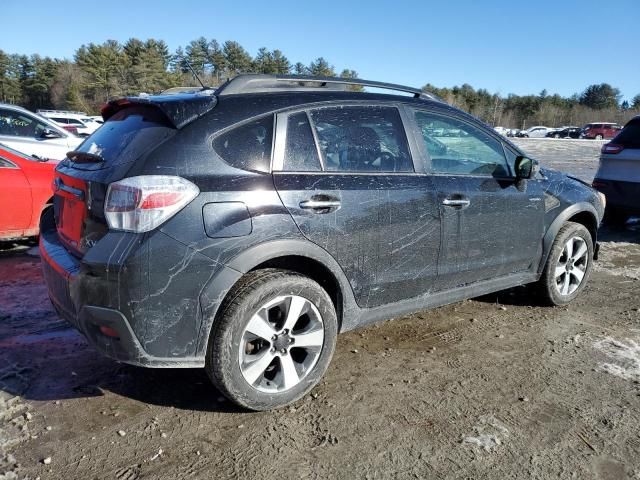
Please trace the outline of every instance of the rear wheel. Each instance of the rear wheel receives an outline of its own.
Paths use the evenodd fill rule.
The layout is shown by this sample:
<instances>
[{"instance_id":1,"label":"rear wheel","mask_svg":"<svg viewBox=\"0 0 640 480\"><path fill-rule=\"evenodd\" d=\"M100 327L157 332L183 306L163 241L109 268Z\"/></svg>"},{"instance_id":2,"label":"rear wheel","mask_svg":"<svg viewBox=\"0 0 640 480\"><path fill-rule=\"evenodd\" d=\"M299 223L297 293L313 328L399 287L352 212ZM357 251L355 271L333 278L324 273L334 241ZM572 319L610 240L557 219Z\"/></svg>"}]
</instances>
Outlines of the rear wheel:
<instances>
[{"instance_id":1,"label":"rear wheel","mask_svg":"<svg viewBox=\"0 0 640 480\"><path fill-rule=\"evenodd\" d=\"M546 263L544 271L538 285L542 300L546 303L553 305L565 305L572 301L584 288L591 274L593 258L593 243L591 235L585 226L572 222L567 222L559 231L553 244Z\"/></svg>"},{"instance_id":2,"label":"rear wheel","mask_svg":"<svg viewBox=\"0 0 640 480\"><path fill-rule=\"evenodd\" d=\"M314 281L296 273L272 269L265 269L248 274L233 291L223 306L221 315L214 325L206 359L206 370L213 382L226 397L243 407L254 410L268 410L286 405L300 398L314 387L326 371L334 351L337 332L337 320L334 307L327 292Z\"/></svg>"}]
</instances>

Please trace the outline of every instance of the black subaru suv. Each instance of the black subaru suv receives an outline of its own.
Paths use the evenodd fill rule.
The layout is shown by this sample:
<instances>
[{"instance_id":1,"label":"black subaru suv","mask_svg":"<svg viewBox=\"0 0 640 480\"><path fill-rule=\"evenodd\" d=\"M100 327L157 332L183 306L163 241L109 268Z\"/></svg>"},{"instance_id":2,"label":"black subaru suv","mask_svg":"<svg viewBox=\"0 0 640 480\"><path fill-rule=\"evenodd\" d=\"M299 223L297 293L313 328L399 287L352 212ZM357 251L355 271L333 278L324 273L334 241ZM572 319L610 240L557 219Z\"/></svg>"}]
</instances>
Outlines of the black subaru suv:
<instances>
[{"instance_id":1,"label":"black subaru suv","mask_svg":"<svg viewBox=\"0 0 640 480\"><path fill-rule=\"evenodd\" d=\"M567 304L579 294L590 276L603 204L598 194L585 183L550 170L541 170L513 144L473 117L418 89L376 82L297 76L241 75L215 90L120 99L108 103L102 111L106 123L56 167L54 207L43 214L40 242L44 273L53 306L101 352L119 361L150 367L204 367L217 387L232 401L250 409L263 410L285 405L301 397L319 381L331 360L337 334L369 323L531 282L548 304ZM387 90L392 94L354 91L353 85Z\"/></svg>"}]
</instances>

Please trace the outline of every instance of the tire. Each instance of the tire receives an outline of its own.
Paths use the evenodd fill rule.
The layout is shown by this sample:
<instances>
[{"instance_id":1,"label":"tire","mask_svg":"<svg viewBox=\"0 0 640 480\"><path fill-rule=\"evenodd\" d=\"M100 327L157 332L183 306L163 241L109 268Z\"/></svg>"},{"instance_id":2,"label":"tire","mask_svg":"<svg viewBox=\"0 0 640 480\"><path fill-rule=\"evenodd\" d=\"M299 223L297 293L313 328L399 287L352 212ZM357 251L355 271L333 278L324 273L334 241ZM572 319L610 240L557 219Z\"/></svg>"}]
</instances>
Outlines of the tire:
<instances>
[{"instance_id":1,"label":"tire","mask_svg":"<svg viewBox=\"0 0 640 480\"><path fill-rule=\"evenodd\" d=\"M602 140L603 138L603 136L599 134L595 136L595 140Z\"/></svg>"},{"instance_id":2,"label":"tire","mask_svg":"<svg viewBox=\"0 0 640 480\"><path fill-rule=\"evenodd\" d=\"M614 226L619 227L624 225L627 221L629 219L630 215L623 211L612 206L607 206L604 213L603 223L609 226Z\"/></svg>"},{"instance_id":3,"label":"tire","mask_svg":"<svg viewBox=\"0 0 640 480\"><path fill-rule=\"evenodd\" d=\"M555 134L554 137L554 138L559 139L560 137L560 135L559 134Z\"/></svg>"},{"instance_id":4,"label":"tire","mask_svg":"<svg viewBox=\"0 0 640 480\"><path fill-rule=\"evenodd\" d=\"M555 239L545 265L543 273L538 283L538 290L543 303L556 306L565 305L569 303L578 296L588 282L591 274L593 263L593 240L587 228L580 224L568 221L559 231ZM568 246L570 241L573 241L572 255L568 255ZM583 246L587 248L582 254Z\"/></svg>"},{"instance_id":5,"label":"tire","mask_svg":"<svg viewBox=\"0 0 640 480\"><path fill-rule=\"evenodd\" d=\"M205 368L214 385L230 400L245 408L258 411L269 410L285 406L301 398L317 384L327 369L334 352L338 328L336 313L331 299L325 290L313 280L294 272L274 269L265 269L249 273L234 287L221 307L220 314L213 326L207 352Z\"/></svg>"}]
</instances>

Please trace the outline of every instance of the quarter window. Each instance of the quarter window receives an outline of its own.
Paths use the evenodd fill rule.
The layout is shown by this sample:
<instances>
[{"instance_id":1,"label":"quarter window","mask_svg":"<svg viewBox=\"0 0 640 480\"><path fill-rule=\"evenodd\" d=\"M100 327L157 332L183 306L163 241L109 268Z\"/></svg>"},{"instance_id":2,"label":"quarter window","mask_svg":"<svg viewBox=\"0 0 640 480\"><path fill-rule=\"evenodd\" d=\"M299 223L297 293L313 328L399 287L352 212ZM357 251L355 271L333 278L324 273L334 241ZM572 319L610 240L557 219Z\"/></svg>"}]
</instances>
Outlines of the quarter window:
<instances>
[{"instance_id":1,"label":"quarter window","mask_svg":"<svg viewBox=\"0 0 640 480\"><path fill-rule=\"evenodd\" d=\"M476 127L451 117L423 111L415 111L415 117L417 124L421 131L431 160L431 172L436 173L462 175L491 175L501 177L508 176L509 168L507 164L501 142Z\"/></svg>"},{"instance_id":2,"label":"quarter window","mask_svg":"<svg viewBox=\"0 0 640 480\"><path fill-rule=\"evenodd\" d=\"M260 119L247 123L232 129L216 138L213 143L213 147L225 162L236 168L264 172L270 172L270 166L273 130L273 116L269 115Z\"/></svg>"},{"instance_id":3,"label":"quarter window","mask_svg":"<svg viewBox=\"0 0 640 480\"><path fill-rule=\"evenodd\" d=\"M1 157L0 158L0 168L5 168L16 169L17 167L14 163Z\"/></svg>"},{"instance_id":4,"label":"quarter window","mask_svg":"<svg viewBox=\"0 0 640 480\"><path fill-rule=\"evenodd\" d=\"M325 171L365 172L413 172L414 170L403 125L398 110L393 107L369 106L343 106L317 109L310 111L310 116L317 135Z\"/></svg>"}]
</instances>

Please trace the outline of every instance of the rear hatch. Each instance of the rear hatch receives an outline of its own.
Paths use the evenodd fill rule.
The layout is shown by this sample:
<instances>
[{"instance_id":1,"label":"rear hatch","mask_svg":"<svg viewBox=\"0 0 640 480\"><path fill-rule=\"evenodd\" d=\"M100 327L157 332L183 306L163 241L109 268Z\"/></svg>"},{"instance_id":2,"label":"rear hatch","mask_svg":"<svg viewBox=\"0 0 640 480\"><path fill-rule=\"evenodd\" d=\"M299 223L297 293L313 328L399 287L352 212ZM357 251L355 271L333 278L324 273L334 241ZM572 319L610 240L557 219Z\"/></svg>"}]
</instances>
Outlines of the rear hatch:
<instances>
[{"instance_id":1,"label":"rear hatch","mask_svg":"<svg viewBox=\"0 0 640 480\"><path fill-rule=\"evenodd\" d=\"M67 158L58 165L54 181L54 215L59 239L70 252L78 257L82 257L88 249L107 233L108 229L104 214L104 201L109 184L126 177L134 162L140 161L159 146L173 137L179 129L203 115L215 106L216 100L213 95L186 95L164 96L121 99L107 104L103 109L104 125L87 138L76 150L68 153Z\"/></svg>"}]
</instances>

